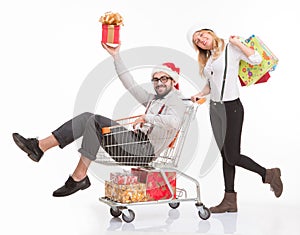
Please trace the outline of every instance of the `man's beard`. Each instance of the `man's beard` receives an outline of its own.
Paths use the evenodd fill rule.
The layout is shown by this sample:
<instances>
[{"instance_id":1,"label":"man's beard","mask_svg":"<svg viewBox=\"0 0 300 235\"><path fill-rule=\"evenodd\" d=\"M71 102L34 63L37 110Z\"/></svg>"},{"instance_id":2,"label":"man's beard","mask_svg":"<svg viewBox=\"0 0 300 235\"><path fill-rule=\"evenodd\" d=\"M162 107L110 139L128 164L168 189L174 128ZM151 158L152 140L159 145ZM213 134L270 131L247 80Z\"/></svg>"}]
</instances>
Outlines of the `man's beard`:
<instances>
[{"instance_id":1,"label":"man's beard","mask_svg":"<svg viewBox=\"0 0 300 235\"><path fill-rule=\"evenodd\" d=\"M167 89L163 94L158 94L156 90L155 89L156 93L156 98L160 99L163 98L168 94L169 94L169 92L173 89L171 88Z\"/></svg>"}]
</instances>

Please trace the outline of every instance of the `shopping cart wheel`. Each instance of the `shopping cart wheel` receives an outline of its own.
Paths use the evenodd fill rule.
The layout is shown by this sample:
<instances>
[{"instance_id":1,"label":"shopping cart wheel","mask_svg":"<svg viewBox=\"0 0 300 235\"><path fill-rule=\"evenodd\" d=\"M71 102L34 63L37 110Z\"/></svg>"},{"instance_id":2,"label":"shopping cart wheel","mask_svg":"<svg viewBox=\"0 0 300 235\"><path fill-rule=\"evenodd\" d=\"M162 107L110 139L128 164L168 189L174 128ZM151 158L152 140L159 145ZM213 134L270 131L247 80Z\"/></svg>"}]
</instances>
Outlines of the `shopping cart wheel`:
<instances>
[{"instance_id":1,"label":"shopping cart wheel","mask_svg":"<svg viewBox=\"0 0 300 235\"><path fill-rule=\"evenodd\" d=\"M135 213L130 209L125 209L127 210L123 210L122 213L122 218L125 222L129 223L133 221L135 218Z\"/></svg>"},{"instance_id":2,"label":"shopping cart wheel","mask_svg":"<svg viewBox=\"0 0 300 235\"><path fill-rule=\"evenodd\" d=\"M173 209L175 209L179 207L180 203L178 202L174 202L172 203L173 202L169 203L169 206Z\"/></svg>"},{"instance_id":3,"label":"shopping cart wheel","mask_svg":"<svg viewBox=\"0 0 300 235\"><path fill-rule=\"evenodd\" d=\"M209 209L204 206L200 206L202 207L198 208L198 214L201 219L206 220L210 217L211 213Z\"/></svg>"},{"instance_id":4,"label":"shopping cart wheel","mask_svg":"<svg viewBox=\"0 0 300 235\"><path fill-rule=\"evenodd\" d=\"M112 208L111 206L110 211L111 215L114 217L118 217L123 213L118 209L120 208L115 207L117 208Z\"/></svg>"}]
</instances>

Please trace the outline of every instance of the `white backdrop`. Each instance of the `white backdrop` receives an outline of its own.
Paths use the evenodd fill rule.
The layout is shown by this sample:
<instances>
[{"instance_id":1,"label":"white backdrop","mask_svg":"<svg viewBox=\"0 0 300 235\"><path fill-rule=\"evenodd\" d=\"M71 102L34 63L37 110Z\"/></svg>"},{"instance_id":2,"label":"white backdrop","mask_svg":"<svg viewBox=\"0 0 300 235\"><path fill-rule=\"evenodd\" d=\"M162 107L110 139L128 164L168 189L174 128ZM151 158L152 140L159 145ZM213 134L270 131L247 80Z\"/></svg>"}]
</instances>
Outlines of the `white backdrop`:
<instances>
[{"instance_id":1,"label":"white backdrop","mask_svg":"<svg viewBox=\"0 0 300 235\"><path fill-rule=\"evenodd\" d=\"M226 38L233 34L245 37L255 34L260 36L279 58L279 64L268 83L241 89L241 96L245 109L242 152L267 167L281 166L284 185L284 194L277 200L258 176L238 168L236 185L240 203L266 203L276 206L299 206L300 192L298 188L299 170L299 124L300 116L298 98L299 79L297 57L299 53L298 31L299 13L294 0L278 1L254 1L243 3L237 0L224 1L218 0L212 1L192 0L188 1L156 0L149 1L131 0L116 0L112 1L96 0L83 1L73 0L56 1L18 0L0 3L1 37L0 42L1 111L0 136L2 153L1 176L1 218L4 218L4 230L11 234L26 233L40 234L42 227L51 224L55 227L43 234L52 234L67 223L72 224L80 215L80 221L90 221L84 214L103 191L103 184L91 176L92 188L87 193L69 198L57 199L52 197L52 191L61 186L76 165L78 155L75 144L63 150L57 149L50 150L38 164L31 162L13 143L11 133L17 132L29 137L45 137L56 127L72 117L77 93L82 83L91 70L109 56L101 46L101 25L97 20L106 11L118 12L123 16L125 25L121 30L122 50L143 46L159 46L173 48L196 58L195 53L187 42L186 33L194 23L205 22L215 26L215 31ZM202 181L203 189L202 195L207 204L213 204L219 199L224 189L220 161L206 177L200 179L198 174L200 165L194 165L189 169L190 173ZM64 232L80 234L87 230L82 222L82 230L65 228ZM64 217L70 217L69 223L64 221ZM188 96L190 91L184 91Z\"/></svg>"}]
</instances>

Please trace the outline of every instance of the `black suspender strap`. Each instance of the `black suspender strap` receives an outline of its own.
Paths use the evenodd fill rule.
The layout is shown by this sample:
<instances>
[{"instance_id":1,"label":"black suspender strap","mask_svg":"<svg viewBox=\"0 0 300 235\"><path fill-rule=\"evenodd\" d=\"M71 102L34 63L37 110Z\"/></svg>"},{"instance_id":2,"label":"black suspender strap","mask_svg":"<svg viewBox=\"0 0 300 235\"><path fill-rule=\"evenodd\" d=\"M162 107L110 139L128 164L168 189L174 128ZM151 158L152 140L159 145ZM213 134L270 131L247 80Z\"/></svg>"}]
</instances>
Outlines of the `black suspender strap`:
<instances>
[{"instance_id":1,"label":"black suspender strap","mask_svg":"<svg viewBox=\"0 0 300 235\"><path fill-rule=\"evenodd\" d=\"M148 111L151 104L152 104L153 100L152 100L150 101L149 101L146 107L145 113L146 115Z\"/></svg>"},{"instance_id":2,"label":"black suspender strap","mask_svg":"<svg viewBox=\"0 0 300 235\"><path fill-rule=\"evenodd\" d=\"M148 103L147 107L146 108L145 113L146 115L152 103L155 99L154 99L149 102ZM161 114L164 108L165 108L165 104L163 104L158 112L158 114Z\"/></svg>"},{"instance_id":3,"label":"black suspender strap","mask_svg":"<svg viewBox=\"0 0 300 235\"><path fill-rule=\"evenodd\" d=\"M225 65L223 77L222 89L221 91L220 102L222 103L224 92L225 82L226 78L227 66L227 50L228 44L226 44L225 51Z\"/></svg>"},{"instance_id":4,"label":"black suspender strap","mask_svg":"<svg viewBox=\"0 0 300 235\"><path fill-rule=\"evenodd\" d=\"M145 112L146 115L151 105L155 99L151 100L148 104ZM165 107L165 104L163 104L158 112L158 114L161 114ZM151 125L147 132L147 135L151 133L153 129L153 125Z\"/></svg>"}]
</instances>

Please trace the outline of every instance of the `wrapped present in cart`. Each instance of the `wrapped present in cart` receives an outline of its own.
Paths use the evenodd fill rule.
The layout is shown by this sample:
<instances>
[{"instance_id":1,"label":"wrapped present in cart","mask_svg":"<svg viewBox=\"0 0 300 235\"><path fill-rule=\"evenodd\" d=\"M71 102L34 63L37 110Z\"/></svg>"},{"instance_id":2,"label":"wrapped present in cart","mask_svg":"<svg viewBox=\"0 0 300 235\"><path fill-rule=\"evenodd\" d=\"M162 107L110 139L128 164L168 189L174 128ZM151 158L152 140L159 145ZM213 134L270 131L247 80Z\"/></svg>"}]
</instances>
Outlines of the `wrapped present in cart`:
<instances>
[{"instance_id":1,"label":"wrapped present in cart","mask_svg":"<svg viewBox=\"0 0 300 235\"><path fill-rule=\"evenodd\" d=\"M170 140L170 133L167 132L159 136L156 142L160 142L165 149L158 154L152 144L154 140L145 138L144 133L138 130L133 131L131 127L135 119L139 116L130 117L116 120L117 125L102 128L102 132L104 139L102 147L110 156L100 153L96 160L97 163L108 165L114 165L131 166L131 175L138 176L137 181L128 184L125 180L127 174L115 173L111 174L110 180L105 182L105 196L99 198L100 201L110 206L110 212L112 216L117 217L122 215L122 219L128 223L132 222L135 218L135 212L127 207L142 205L151 205L161 203L168 203L171 208L175 209L184 201L194 201L200 218L205 220L210 217L210 213L209 209L205 207L200 198L200 185L197 180L177 169L178 163L191 121L194 119L199 104L205 102L205 97L196 104L188 100L186 107L180 128ZM177 187L176 178L178 175L194 183L197 197L188 198L186 189Z\"/></svg>"},{"instance_id":2,"label":"wrapped present in cart","mask_svg":"<svg viewBox=\"0 0 300 235\"><path fill-rule=\"evenodd\" d=\"M128 171L123 171L125 172L111 172L110 175L110 181L111 181L117 184L126 184L124 185L134 184L138 182L138 176L137 176L133 174Z\"/></svg>"},{"instance_id":3,"label":"wrapped present in cart","mask_svg":"<svg viewBox=\"0 0 300 235\"><path fill-rule=\"evenodd\" d=\"M105 197L110 199L108 200L110 200L122 203L142 202L147 200L146 191L146 184L142 183L126 184L127 185L122 184L118 184L114 182L110 181L105 181Z\"/></svg>"},{"instance_id":4,"label":"wrapped present in cart","mask_svg":"<svg viewBox=\"0 0 300 235\"><path fill-rule=\"evenodd\" d=\"M146 196L148 201L155 200L167 199L171 197L172 193L168 188L164 180L160 171L155 171L152 169L139 168L141 167L138 168L133 168L132 167L131 172L138 177L138 181L142 183L145 183L146 187ZM172 188L172 190L174 194L173 198L176 199L176 172L172 171L166 171L165 174Z\"/></svg>"}]
</instances>

